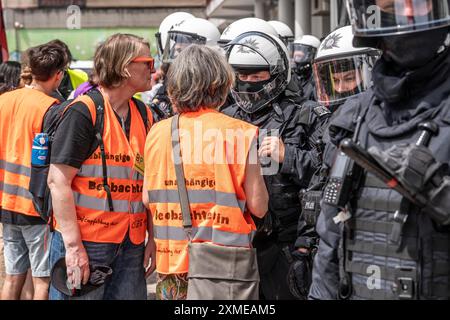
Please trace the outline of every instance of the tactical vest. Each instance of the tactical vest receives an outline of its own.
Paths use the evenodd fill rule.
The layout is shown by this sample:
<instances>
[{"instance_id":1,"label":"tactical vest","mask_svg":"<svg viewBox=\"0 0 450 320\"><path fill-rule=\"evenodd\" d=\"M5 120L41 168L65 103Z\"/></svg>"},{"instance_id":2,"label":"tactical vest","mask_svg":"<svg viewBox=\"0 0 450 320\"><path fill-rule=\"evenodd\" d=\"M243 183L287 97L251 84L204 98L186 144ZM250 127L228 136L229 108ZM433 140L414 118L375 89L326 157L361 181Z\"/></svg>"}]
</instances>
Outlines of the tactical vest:
<instances>
[{"instance_id":1,"label":"tactical vest","mask_svg":"<svg viewBox=\"0 0 450 320\"><path fill-rule=\"evenodd\" d=\"M402 198L399 193L389 188L374 176L366 173L362 177L358 194L354 195L352 217L345 222L339 250L341 286L347 282L350 286L350 293L342 298L359 299L427 299L448 298L450 294L449 286L450 270L450 231L438 227L427 214L422 212ZM445 163L450 162L450 145L447 140L450 135L450 125L449 99L435 109L426 111L405 123L395 127L380 126L380 119L384 119L381 110L373 110L380 107L375 103L371 103L360 132L359 141L366 149L374 145L384 150L393 145L404 142L415 143L420 135L417 125L422 122L432 120L439 125L439 134L431 139L429 148L438 161ZM398 244L389 240L392 232L401 226L399 218L403 212L407 213L406 221L401 228L402 232Z\"/></svg>"}]
</instances>

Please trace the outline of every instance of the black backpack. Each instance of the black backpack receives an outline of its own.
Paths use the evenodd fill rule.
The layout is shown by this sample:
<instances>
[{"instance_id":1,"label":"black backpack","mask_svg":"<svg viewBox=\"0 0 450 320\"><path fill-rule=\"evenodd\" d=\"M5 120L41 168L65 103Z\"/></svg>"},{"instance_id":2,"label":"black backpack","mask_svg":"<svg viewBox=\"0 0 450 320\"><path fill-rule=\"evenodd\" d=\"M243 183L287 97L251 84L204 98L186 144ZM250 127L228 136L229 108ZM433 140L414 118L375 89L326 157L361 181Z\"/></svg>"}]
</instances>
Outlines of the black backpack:
<instances>
[{"instance_id":1,"label":"black backpack","mask_svg":"<svg viewBox=\"0 0 450 320\"><path fill-rule=\"evenodd\" d=\"M42 132L48 134L49 144L48 155L44 166L31 165L31 173L29 186L29 190L32 195L32 201L35 208L41 218L52 226L52 210L51 195L47 183L47 179L49 171L52 143L54 139L56 131L64 116L64 112L69 105L73 102L73 98L60 104L56 104L49 108L44 117ZM96 106L96 119L94 127L95 139L91 147L88 158L99 146L101 154L103 173L103 184L104 188L107 193L109 207L110 211L114 211L111 193L107 178L107 170L105 150L102 137L104 130L104 102L103 97L99 91L94 88L86 93L92 100ZM139 111L147 131L149 127L147 112L147 106L138 99L132 98Z\"/></svg>"}]
</instances>

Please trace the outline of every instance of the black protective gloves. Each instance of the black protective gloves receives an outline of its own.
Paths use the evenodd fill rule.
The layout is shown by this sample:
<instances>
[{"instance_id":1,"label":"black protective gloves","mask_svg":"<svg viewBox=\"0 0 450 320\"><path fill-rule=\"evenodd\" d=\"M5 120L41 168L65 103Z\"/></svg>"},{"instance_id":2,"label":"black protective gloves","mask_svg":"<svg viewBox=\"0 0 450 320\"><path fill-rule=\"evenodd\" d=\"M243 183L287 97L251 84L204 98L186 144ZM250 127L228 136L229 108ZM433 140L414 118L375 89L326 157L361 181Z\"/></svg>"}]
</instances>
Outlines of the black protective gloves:
<instances>
[{"instance_id":1,"label":"black protective gloves","mask_svg":"<svg viewBox=\"0 0 450 320\"><path fill-rule=\"evenodd\" d=\"M449 168L447 164L442 164L437 161L427 147L421 146L414 144L405 143L395 145L386 150L382 151L376 147L371 147L368 151L378 164L391 174L403 187L409 191L413 198L417 199L423 211L430 215L433 220L440 225L446 225L450 224L450 185Z\"/></svg>"}]
</instances>

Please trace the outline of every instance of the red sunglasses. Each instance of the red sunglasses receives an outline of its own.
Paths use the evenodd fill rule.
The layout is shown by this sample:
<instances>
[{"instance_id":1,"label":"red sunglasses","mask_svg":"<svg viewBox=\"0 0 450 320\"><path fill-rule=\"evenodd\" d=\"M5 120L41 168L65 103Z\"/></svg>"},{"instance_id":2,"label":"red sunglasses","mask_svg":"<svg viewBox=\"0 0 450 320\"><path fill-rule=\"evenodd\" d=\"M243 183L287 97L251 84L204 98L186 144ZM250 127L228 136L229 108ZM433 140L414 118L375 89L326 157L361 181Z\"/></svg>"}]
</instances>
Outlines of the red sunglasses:
<instances>
[{"instance_id":1,"label":"red sunglasses","mask_svg":"<svg viewBox=\"0 0 450 320\"><path fill-rule=\"evenodd\" d=\"M137 62L135 63L141 62L148 63L148 64L150 67L152 73L156 71L154 68L154 58L150 57L141 56L139 57L134 58L131 62Z\"/></svg>"}]
</instances>

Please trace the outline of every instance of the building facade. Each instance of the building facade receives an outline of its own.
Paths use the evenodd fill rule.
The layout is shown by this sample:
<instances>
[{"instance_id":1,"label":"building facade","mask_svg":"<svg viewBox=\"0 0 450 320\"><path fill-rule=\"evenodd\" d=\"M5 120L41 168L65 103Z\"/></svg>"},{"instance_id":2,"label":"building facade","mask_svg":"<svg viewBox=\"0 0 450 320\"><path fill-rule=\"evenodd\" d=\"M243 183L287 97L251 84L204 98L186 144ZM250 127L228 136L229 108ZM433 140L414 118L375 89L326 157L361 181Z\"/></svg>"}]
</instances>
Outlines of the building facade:
<instances>
[{"instance_id":1,"label":"building facade","mask_svg":"<svg viewBox=\"0 0 450 320\"><path fill-rule=\"evenodd\" d=\"M67 43L76 59L85 60L91 59L98 43L106 39L110 35L117 32L125 32L137 34L149 40L152 45L152 52L156 54L156 49L154 35L164 17L175 11L187 11L198 17L210 19L214 23L222 30L231 22L244 17L256 17L268 20L279 20L288 24L298 37L302 34L312 34L320 38L324 36L339 25L344 25L346 21L344 0L129 0L125 1L121 0L3 0L4 18L8 41L8 46L12 59L19 59L19 54L27 48L57 38Z\"/></svg>"},{"instance_id":2,"label":"building facade","mask_svg":"<svg viewBox=\"0 0 450 320\"><path fill-rule=\"evenodd\" d=\"M156 54L156 46L154 35L161 21L169 14L176 11L187 11L199 17L205 17L206 0L129 0L125 1L109 0L3 0L4 18L8 41L8 45L11 55L11 59L18 60L21 52L32 46L46 42L57 37L68 44L75 59L84 60L90 60L98 44L106 39L109 35L119 32L137 34L149 40L152 46L152 52Z\"/></svg>"}]
</instances>

